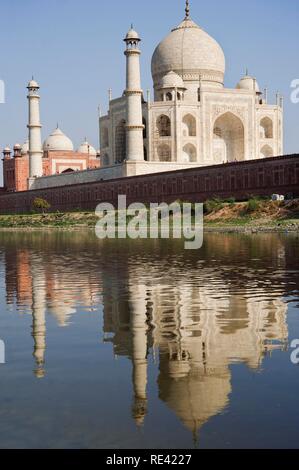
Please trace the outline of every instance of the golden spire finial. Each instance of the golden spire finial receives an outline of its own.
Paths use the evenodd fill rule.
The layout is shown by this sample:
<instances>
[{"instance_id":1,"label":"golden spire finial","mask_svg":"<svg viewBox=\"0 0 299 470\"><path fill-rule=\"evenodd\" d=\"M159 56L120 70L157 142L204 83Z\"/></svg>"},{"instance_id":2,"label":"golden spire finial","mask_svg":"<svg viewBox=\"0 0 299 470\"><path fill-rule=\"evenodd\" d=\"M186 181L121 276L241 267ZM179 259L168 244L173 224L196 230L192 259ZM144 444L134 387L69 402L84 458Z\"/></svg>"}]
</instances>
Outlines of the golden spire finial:
<instances>
[{"instance_id":1,"label":"golden spire finial","mask_svg":"<svg viewBox=\"0 0 299 470\"><path fill-rule=\"evenodd\" d=\"M185 18L187 21L190 17L190 9L189 0L186 0L186 6L185 11L186 15Z\"/></svg>"}]
</instances>

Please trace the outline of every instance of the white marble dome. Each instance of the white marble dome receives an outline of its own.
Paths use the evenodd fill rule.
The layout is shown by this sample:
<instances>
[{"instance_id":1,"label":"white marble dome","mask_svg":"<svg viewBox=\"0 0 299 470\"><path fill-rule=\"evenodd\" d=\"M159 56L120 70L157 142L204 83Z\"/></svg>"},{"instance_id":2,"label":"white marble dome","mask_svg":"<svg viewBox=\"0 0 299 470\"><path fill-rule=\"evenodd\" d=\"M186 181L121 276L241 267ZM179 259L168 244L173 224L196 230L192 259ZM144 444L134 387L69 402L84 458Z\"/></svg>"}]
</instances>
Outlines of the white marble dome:
<instances>
[{"instance_id":1,"label":"white marble dome","mask_svg":"<svg viewBox=\"0 0 299 470\"><path fill-rule=\"evenodd\" d=\"M91 156L95 157L97 156L97 152L96 152L95 148L88 143L87 139L85 139L85 140L80 146L78 149L78 151L79 153L88 154Z\"/></svg>"},{"instance_id":2,"label":"white marble dome","mask_svg":"<svg viewBox=\"0 0 299 470\"><path fill-rule=\"evenodd\" d=\"M128 32L126 36L125 40L139 40L139 35L133 28L133 26Z\"/></svg>"},{"instance_id":3,"label":"white marble dome","mask_svg":"<svg viewBox=\"0 0 299 470\"><path fill-rule=\"evenodd\" d=\"M261 92L257 81L255 78L248 75L247 75L243 77L237 85L236 88L242 90L254 91L257 93Z\"/></svg>"},{"instance_id":4,"label":"white marble dome","mask_svg":"<svg viewBox=\"0 0 299 470\"><path fill-rule=\"evenodd\" d=\"M223 85L225 69L225 57L222 49L218 43L195 23L191 19L187 18L164 39L157 47L152 58L152 74L155 85L159 85L163 76L172 71L180 75L184 81L198 80L200 75L203 81L211 82L215 82Z\"/></svg>"},{"instance_id":5,"label":"white marble dome","mask_svg":"<svg viewBox=\"0 0 299 470\"><path fill-rule=\"evenodd\" d=\"M27 88L39 88L39 86L37 82L33 79L30 81L29 82Z\"/></svg>"},{"instance_id":6,"label":"white marble dome","mask_svg":"<svg viewBox=\"0 0 299 470\"><path fill-rule=\"evenodd\" d=\"M165 75L162 79L160 85L161 88L184 88L184 83L182 79L179 75L172 71L171 71Z\"/></svg>"},{"instance_id":7,"label":"white marble dome","mask_svg":"<svg viewBox=\"0 0 299 470\"><path fill-rule=\"evenodd\" d=\"M74 147L72 141L58 128L56 128L53 132L45 141L43 145L43 150L46 151L73 151Z\"/></svg>"}]
</instances>

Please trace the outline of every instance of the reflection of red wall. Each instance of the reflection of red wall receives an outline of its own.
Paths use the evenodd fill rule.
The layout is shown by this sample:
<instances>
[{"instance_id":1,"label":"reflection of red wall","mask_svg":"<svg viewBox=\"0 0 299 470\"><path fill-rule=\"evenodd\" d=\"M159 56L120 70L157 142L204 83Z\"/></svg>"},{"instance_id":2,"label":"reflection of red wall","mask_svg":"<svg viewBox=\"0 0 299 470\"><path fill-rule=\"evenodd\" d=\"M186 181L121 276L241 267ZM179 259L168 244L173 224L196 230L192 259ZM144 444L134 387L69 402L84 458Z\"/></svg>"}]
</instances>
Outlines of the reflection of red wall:
<instances>
[{"instance_id":1,"label":"reflection of red wall","mask_svg":"<svg viewBox=\"0 0 299 470\"><path fill-rule=\"evenodd\" d=\"M30 256L28 250L22 250L17 252L16 256L17 278L16 283L17 281L17 299L20 304L31 304L32 300L32 280L31 273Z\"/></svg>"},{"instance_id":2,"label":"reflection of red wall","mask_svg":"<svg viewBox=\"0 0 299 470\"><path fill-rule=\"evenodd\" d=\"M119 194L126 195L128 203L135 202L172 202L179 199L200 202L215 196L222 197L228 197L233 196L240 200L246 199L251 195L270 195L274 193L299 195L299 154L291 156L277 157L252 161L226 164L209 167L204 167L185 170L104 181L31 191L20 193L0 195L0 212L27 212L31 210L34 198L39 197L46 199L51 205L51 210L70 210L79 208L94 210L97 204L101 202L112 202L116 207Z\"/></svg>"},{"instance_id":3,"label":"reflection of red wall","mask_svg":"<svg viewBox=\"0 0 299 470\"><path fill-rule=\"evenodd\" d=\"M48 151L50 152L45 152L43 160L43 172L45 176L62 172L66 166L75 170L81 170L93 168L99 168L100 164L99 159L89 157L89 155L75 152L64 152ZM3 160L3 178L5 190L11 192L26 191L28 187L29 169L29 159L28 155L20 157L7 159ZM53 162L55 159L55 167L53 172L52 170Z\"/></svg>"}]
</instances>

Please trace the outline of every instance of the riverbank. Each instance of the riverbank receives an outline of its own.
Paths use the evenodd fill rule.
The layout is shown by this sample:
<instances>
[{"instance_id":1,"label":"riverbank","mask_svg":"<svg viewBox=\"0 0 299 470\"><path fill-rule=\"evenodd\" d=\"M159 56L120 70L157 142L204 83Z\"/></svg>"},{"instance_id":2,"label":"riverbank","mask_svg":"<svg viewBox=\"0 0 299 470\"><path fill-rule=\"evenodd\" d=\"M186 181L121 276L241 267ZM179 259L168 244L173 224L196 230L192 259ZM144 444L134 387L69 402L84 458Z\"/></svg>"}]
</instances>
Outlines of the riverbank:
<instances>
[{"instance_id":1,"label":"riverbank","mask_svg":"<svg viewBox=\"0 0 299 470\"><path fill-rule=\"evenodd\" d=\"M264 201L255 199L244 203L226 202L214 199L205 203L204 210L204 227L206 231L237 232L284 232L286 231L299 232L299 201L280 202ZM79 230L94 229L95 226L99 219L94 212L68 212L66 213L51 213L39 214L41 213L18 215L0 215L0 230L40 230L49 229L72 230Z\"/></svg>"}]
</instances>

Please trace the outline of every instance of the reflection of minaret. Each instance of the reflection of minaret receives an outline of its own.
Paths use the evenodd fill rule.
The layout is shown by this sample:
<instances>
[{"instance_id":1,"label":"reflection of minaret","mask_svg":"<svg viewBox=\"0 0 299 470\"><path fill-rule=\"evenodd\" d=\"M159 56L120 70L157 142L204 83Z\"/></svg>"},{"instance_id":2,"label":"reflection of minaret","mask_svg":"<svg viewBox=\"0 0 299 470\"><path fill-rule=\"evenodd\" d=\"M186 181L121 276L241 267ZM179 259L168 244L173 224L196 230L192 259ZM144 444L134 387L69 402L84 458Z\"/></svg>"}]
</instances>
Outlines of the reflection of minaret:
<instances>
[{"instance_id":1,"label":"reflection of minaret","mask_svg":"<svg viewBox=\"0 0 299 470\"><path fill-rule=\"evenodd\" d=\"M147 412L147 395L146 391L147 385L147 328L146 305L146 289L144 285L131 287L130 298L132 345L133 375L134 396L133 411L133 416L137 425L138 426L142 426Z\"/></svg>"},{"instance_id":2,"label":"reflection of minaret","mask_svg":"<svg viewBox=\"0 0 299 470\"><path fill-rule=\"evenodd\" d=\"M32 327L32 334L34 341L34 350L33 355L36 361L36 365L35 374L37 378L43 378L45 374L44 364L45 362L44 358L46 349L46 321L45 317L46 313L46 289L45 276L44 272L41 268L41 264L33 255L32 260L32 314L33 318Z\"/></svg>"}]
</instances>

